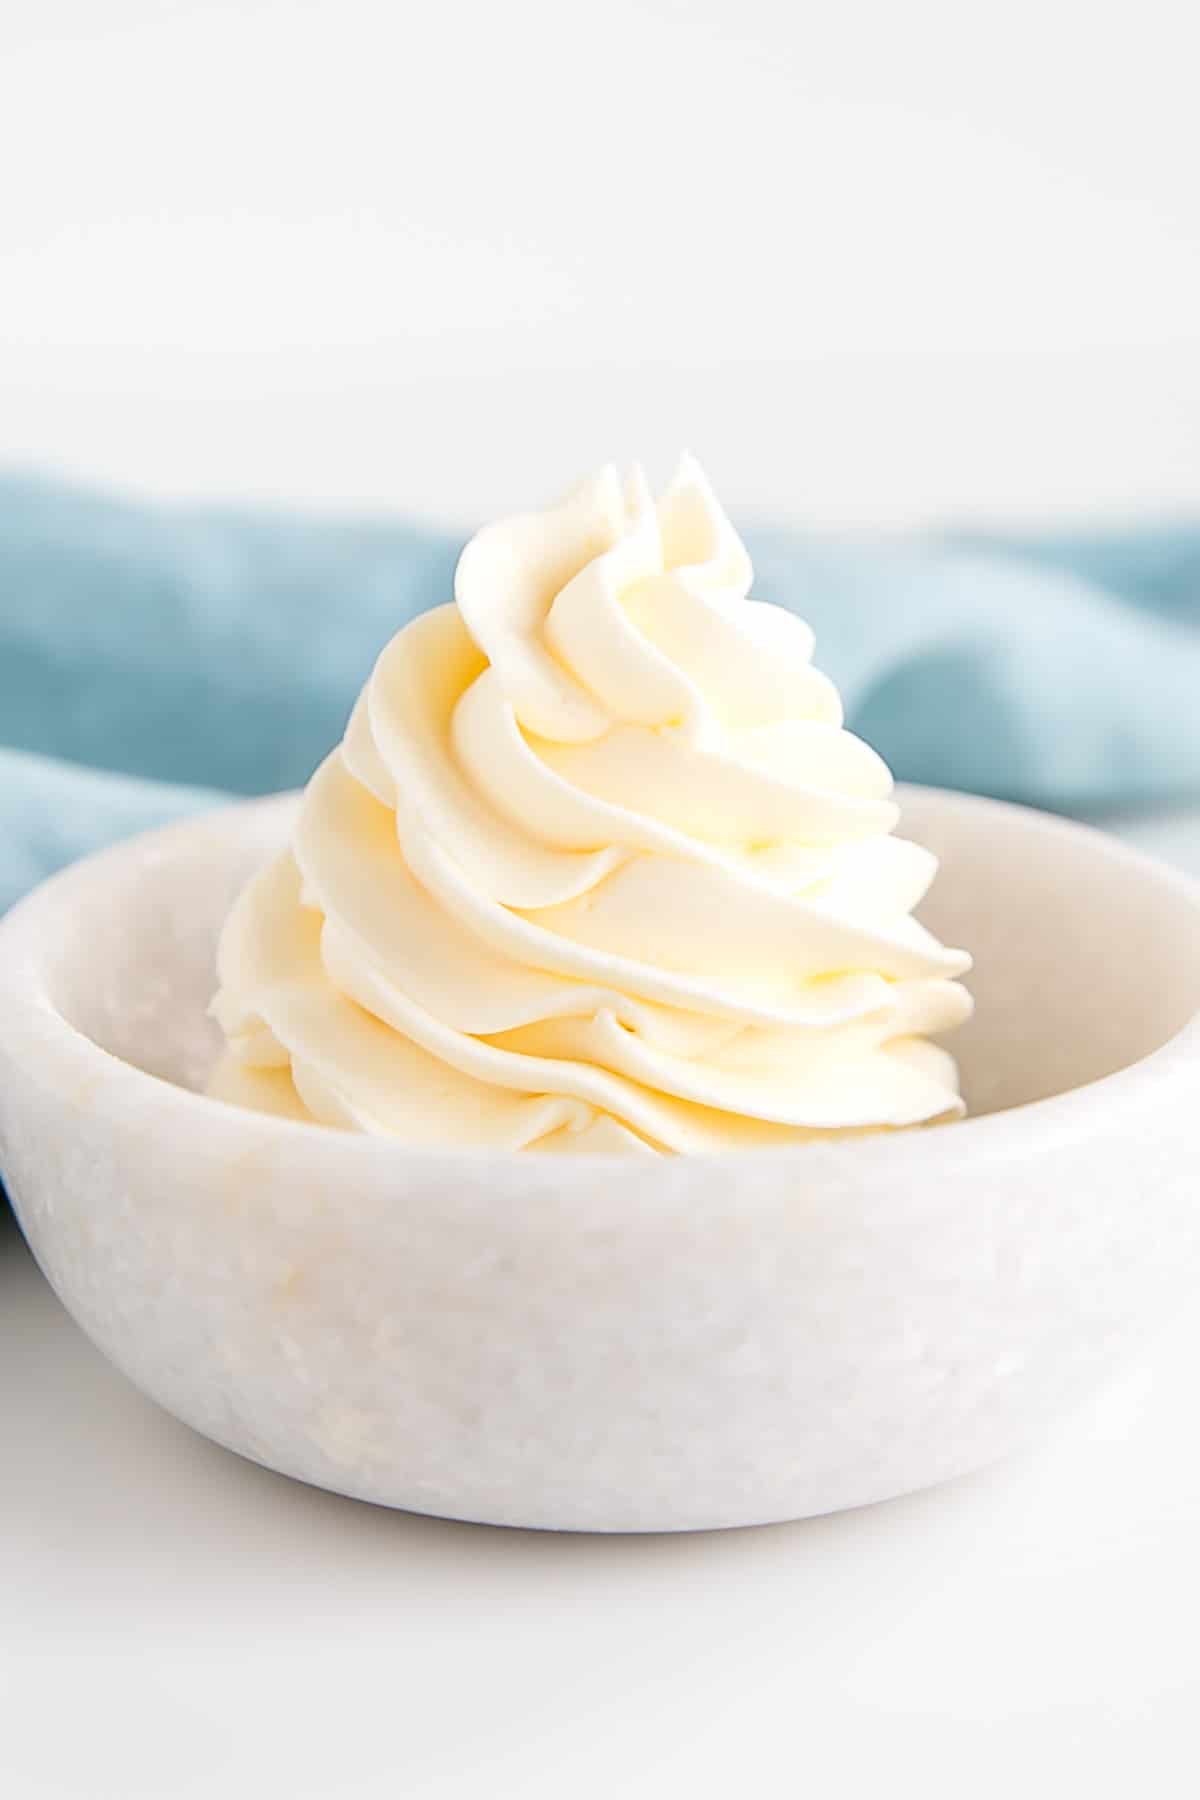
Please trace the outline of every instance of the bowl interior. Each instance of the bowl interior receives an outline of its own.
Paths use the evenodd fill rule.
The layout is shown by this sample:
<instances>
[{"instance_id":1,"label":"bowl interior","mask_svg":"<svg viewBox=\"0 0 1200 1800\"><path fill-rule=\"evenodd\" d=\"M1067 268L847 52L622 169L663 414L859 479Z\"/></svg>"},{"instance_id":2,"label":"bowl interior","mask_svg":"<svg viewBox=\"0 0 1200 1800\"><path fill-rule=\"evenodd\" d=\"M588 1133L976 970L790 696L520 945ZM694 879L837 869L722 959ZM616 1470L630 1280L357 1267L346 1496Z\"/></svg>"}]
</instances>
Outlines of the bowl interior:
<instances>
[{"instance_id":1,"label":"bowl interior","mask_svg":"<svg viewBox=\"0 0 1200 1800\"><path fill-rule=\"evenodd\" d=\"M976 962L967 983L976 999L975 1017L946 1042L958 1059L971 1114L992 1113L1068 1091L1127 1068L1163 1046L1200 1011L1200 888L1106 834L1021 808L914 788L903 793L902 832L935 852L942 867L919 916L943 940L969 949Z\"/></svg>"},{"instance_id":2,"label":"bowl interior","mask_svg":"<svg viewBox=\"0 0 1200 1800\"><path fill-rule=\"evenodd\" d=\"M1200 1009L1200 890L1099 834L1024 810L927 790L907 790L901 830L937 853L942 867L921 916L944 941L970 949L976 964L968 983L977 999L976 1016L952 1041L972 1114L994 1112L1079 1087L1140 1060L1174 1036ZM82 866L58 885L41 933L50 998L70 1023L105 1049L145 1070L191 1088L202 1088L219 1048L219 1033L205 1012L212 992L214 943L222 920L246 874L286 838L293 802L283 797L209 816Z\"/></svg>"}]
</instances>

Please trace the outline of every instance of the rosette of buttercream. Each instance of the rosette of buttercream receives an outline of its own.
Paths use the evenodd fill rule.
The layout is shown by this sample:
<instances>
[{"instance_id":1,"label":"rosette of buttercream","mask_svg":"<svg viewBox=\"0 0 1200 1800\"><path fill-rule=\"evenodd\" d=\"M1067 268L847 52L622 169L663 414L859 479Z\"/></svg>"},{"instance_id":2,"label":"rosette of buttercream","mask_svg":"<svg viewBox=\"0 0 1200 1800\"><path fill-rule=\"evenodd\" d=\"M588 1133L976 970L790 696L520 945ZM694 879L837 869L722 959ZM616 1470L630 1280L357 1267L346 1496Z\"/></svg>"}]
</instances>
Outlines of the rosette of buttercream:
<instances>
[{"instance_id":1,"label":"rosette of buttercream","mask_svg":"<svg viewBox=\"0 0 1200 1800\"><path fill-rule=\"evenodd\" d=\"M750 560L699 470L688 458L656 504L641 477L604 469L552 509L491 524L467 545L456 572L455 601L416 618L384 649L337 747L304 791L290 847L249 883L221 934L216 1012L229 1044L211 1091L227 1098L416 1144L508 1149L702 1152L749 1148L947 1119L962 1112L953 1057L929 1040L969 1015L965 953L945 948L911 916L937 870L932 854L891 834L898 818L887 765L845 727L836 688L812 666L812 633L794 614L750 598Z\"/></svg>"}]
</instances>

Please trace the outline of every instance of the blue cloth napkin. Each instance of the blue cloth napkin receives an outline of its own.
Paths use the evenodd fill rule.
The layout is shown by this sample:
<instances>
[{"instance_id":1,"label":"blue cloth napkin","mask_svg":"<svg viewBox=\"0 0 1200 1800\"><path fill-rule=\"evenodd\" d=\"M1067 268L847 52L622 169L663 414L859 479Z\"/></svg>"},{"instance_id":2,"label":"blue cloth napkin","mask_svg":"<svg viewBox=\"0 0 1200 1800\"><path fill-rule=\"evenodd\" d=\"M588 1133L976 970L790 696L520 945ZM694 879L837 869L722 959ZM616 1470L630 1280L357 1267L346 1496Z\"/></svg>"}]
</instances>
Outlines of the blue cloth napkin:
<instances>
[{"instance_id":1,"label":"blue cloth napkin","mask_svg":"<svg viewBox=\"0 0 1200 1800\"><path fill-rule=\"evenodd\" d=\"M459 540L400 519L347 522L139 502L10 472L0 476L0 909L72 857L125 834L222 799L301 784L342 731L350 706L381 646L411 616L450 597ZM1200 799L1200 525L1103 533L836 541L785 529L748 529L758 596L795 609L817 630L819 661L843 691L851 725L877 747L901 778L974 790L1065 811L1092 813Z\"/></svg>"}]
</instances>

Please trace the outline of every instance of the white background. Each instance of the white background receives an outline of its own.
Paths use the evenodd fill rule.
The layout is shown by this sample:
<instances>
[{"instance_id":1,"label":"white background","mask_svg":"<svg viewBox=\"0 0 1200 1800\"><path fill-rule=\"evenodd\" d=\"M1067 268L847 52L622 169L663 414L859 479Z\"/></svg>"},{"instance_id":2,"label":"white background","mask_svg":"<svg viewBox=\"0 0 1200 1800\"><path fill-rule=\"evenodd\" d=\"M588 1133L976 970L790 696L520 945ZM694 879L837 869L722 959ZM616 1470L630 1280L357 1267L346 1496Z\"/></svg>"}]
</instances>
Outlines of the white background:
<instances>
[{"instance_id":1,"label":"white background","mask_svg":"<svg viewBox=\"0 0 1200 1800\"><path fill-rule=\"evenodd\" d=\"M425 0L5 0L0 13L0 460L31 460L154 489L412 509L466 523L494 507L539 501L606 456L643 455L657 472L686 441L736 507L827 524L1163 511L1200 504L1200 28L1193 0L1106 6L1091 0L836 0Z\"/></svg>"},{"instance_id":2,"label":"white background","mask_svg":"<svg viewBox=\"0 0 1200 1800\"><path fill-rule=\"evenodd\" d=\"M1194 5L848 0L813 7L760 0L524 0L311 4L292 0L4 0L0 15L0 456L157 490L423 511L455 522L543 497L604 456L643 454L658 471L688 441L736 507L829 524L1200 508L1200 118ZM0 1244L0 1785L7 1800L378 1796L380 1800L672 1800L681 1795L836 1800L920 1791L927 1800L1008 1800L1012 1794L1191 1800L1198 1788L1200 1466L1194 1421L1200 1326L1178 1320L1144 1361L1046 1450L934 1493L807 1526L670 1540L588 1540L473 1530L373 1511L283 1482L206 1446L139 1398L84 1345L13 1242Z\"/></svg>"}]
</instances>

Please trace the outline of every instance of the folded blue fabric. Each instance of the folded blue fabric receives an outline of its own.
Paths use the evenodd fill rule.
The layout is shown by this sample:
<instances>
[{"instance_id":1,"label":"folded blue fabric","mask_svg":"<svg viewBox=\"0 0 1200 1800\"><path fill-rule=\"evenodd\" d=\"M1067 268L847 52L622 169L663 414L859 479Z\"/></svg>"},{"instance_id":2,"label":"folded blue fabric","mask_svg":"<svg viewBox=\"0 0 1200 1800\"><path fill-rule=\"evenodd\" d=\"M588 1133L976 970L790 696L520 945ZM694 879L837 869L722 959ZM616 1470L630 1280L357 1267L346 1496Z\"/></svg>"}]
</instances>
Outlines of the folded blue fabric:
<instances>
[{"instance_id":1,"label":"folded blue fabric","mask_svg":"<svg viewBox=\"0 0 1200 1800\"><path fill-rule=\"evenodd\" d=\"M11 473L0 478L0 907L67 860L114 838L222 798L300 784L341 733L352 701L382 644L415 613L450 597L458 540L401 520L351 523L137 502ZM1200 526L1016 539L830 540L781 529L748 530L759 594L807 617L818 634L818 660L844 692L850 721L906 779L959 787L1067 811L1093 812L1200 798Z\"/></svg>"}]
</instances>

